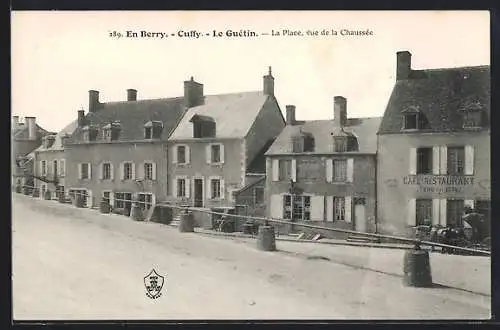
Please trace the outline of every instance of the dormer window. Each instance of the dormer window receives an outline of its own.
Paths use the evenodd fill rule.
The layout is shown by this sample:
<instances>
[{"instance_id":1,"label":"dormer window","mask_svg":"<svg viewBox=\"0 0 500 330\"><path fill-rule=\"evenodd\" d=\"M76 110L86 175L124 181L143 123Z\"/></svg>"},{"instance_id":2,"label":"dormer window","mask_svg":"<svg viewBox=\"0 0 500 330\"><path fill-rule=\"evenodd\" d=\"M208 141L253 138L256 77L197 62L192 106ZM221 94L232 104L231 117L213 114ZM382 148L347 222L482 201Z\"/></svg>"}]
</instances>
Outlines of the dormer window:
<instances>
[{"instance_id":1,"label":"dormer window","mask_svg":"<svg viewBox=\"0 0 500 330\"><path fill-rule=\"evenodd\" d=\"M484 113L483 111L483 107L479 101L473 102L468 102L461 107L462 116L463 128L479 128L483 126L483 117Z\"/></svg>"},{"instance_id":2,"label":"dormer window","mask_svg":"<svg viewBox=\"0 0 500 330\"><path fill-rule=\"evenodd\" d=\"M304 135L304 144L303 148L304 152L313 152L315 147L315 142L314 137L310 135L306 135L305 137Z\"/></svg>"},{"instance_id":3,"label":"dormer window","mask_svg":"<svg viewBox=\"0 0 500 330\"><path fill-rule=\"evenodd\" d=\"M315 143L314 138L312 134L300 131L300 133L296 135L291 137L292 148L292 152L295 153L310 152L314 152Z\"/></svg>"},{"instance_id":4,"label":"dormer window","mask_svg":"<svg viewBox=\"0 0 500 330\"><path fill-rule=\"evenodd\" d=\"M97 137L97 132L98 132L96 128L92 126L85 126L83 129L84 140L87 141L95 141Z\"/></svg>"},{"instance_id":5,"label":"dormer window","mask_svg":"<svg viewBox=\"0 0 500 330\"><path fill-rule=\"evenodd\" d=\"M193 138L212 138L216 136L216 124L214 119L208 116L194 115L190 120L193 124Z\"/></svg>"},{"instance_id":6,"label":"dormer window","mask_svg":"<svg viewBox=\"0 0 500 330\"><path fill-rule=\"evenodd\" d=\"M48 149L49 148L52 146L55 140L55 135L48 135L43 138L43 142L44 148Z\"/></svg>"},{"instance_id":7,"label":"dormer window","mask_svg":"<svg viewBox=\"0 0 500 330\"><path fill-rule=\"evenodd\" d=\"M160 139L161 137L162 132L163 128L163 123L159 121L148 121L144 126L144 131L145 139Z\"/></svg>"},{"instance_id":8,"label":"dormer window","mask_svg":"<svg viewBox=\"0 0 500 330\"><path fill-rule=\"evenodd\" d=\"M427 119L425 115L421 113L418 107L413 106L408 108L403 111L403 130L413 130L424 129L429 128L429 124Z\"/></svg>"},{"instance_id":9,"label":"dormer window","mask_svg":"<svg viewBox=\"0 0 500 330\"><path fill-rule=\"evenodd\" d=\"M334 138L334 142L335 152L346 152L347 150L347 137L339 136L335 137Z\"/></svg>"},{"instance_id":10,"label":"dormer window","mask_svg":"<svg viewBox=\"0 0 500 330\"><path fill-rule=\"evenodd\" d=\"M114 122L108 124L103 127L103 130L104 140L109 141L111 141L118 140L121 132L121 124L118 122Z\"/></svg>"}]
</instances>

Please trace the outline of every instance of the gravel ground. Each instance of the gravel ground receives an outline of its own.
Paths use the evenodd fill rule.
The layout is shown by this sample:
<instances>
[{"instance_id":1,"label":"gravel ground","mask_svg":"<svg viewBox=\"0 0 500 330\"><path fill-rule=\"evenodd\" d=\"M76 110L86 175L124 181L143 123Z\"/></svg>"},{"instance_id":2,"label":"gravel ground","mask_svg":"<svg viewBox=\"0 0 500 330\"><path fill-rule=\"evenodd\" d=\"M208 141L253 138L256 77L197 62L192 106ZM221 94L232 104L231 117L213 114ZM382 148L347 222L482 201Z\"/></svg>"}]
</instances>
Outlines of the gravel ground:
<instances>
[{"instance_id":1,"label":"gravel ground","mask_svg":"<svg viewBox=\"0 0 500 330\"><path fill-rule=\"evenodd\" d=\"M81 209L51 201L36 200L22 195L14 195L13 200L13 295L14 319L260 319L484 319L490 317L490 297L449 288L422 289L403 287L400 277L373 270L379 262L394 264L402 262L399 256L385 255L385 249L368 249L368 253L349 246L333 251L331 246L321 246L322 251L308 249L303 243L279 242L278 247L283 251L278 253L257 251L254 240L217 239L195 233L180 233L175 229L161 224L136 222L121 216L99 214L96 210ZM153 300L145 296L143 278L153 268L166 278L161 298ZM332 261L309 257L323 254ZM349 265L356 259L359 265Z\"/></svg>"}]
</instances>

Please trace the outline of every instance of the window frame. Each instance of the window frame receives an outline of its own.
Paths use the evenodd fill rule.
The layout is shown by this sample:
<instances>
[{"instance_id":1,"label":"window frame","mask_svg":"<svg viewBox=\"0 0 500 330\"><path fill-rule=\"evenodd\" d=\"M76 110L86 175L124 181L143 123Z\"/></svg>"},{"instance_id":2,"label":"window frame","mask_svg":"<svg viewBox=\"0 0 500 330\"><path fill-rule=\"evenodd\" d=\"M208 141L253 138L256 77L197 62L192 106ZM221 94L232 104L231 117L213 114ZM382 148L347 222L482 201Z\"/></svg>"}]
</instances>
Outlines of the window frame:
<instances>
[{"instance_id":1,"label":"window frame","mask_svg":"<svg viewBox=\"0 0 500 330\"><path fill-rule=\"evenodd\" d=\"M432 175L433 173L433 158L434 156L433 151L433 147L423 146L416 148L416 168L415 166L416 175ZM422 152L424 150L429 153L428 154L429 158L426 165L427 166L426 170L428 171L423 171L424 169L422 168L423 162L421 162Z\"/></svg>"},{"instance_id":2,"label":"window frame","mask_svg":"<svg viewBox=\"0 0 500 330\"><path fill-rule=\"evenodd\" d=\"M342 221L342 222L346 222L346 205L345 200L346 200L345 196L333 196L333 222ZM337 201L340 201L340 206L338 209ZM339 219L336 215L340 215ZM337 210L340 208L340 211Z\"/></svg>"},{"instance_id":3,"label":"window frame","mask_svg":"<svg viewBox=\"0 0 500 330\"><path fill-rule=\"evenodd\" d=\"M88 163L80 163L81 171L81 179L84 180L88 180L90 179L89 174L89 170L90 164ZM84 171L84 166L86 166L86 171Z\"/></svg>"},{"instance_id":4,"label":"window frame","mask_svg":"<svg viewBox=\"0 0 500 330\"><path fill-rule=\"evenodd\" d=\"M446 149L446 171L447 175L460 176L465 175L465 146L452 145L448 145ZM450 150L462 150L458 151L456 159L455 160L451 153ZM452 164L454 160L458 161L456 164ZM461 171L459 170L461 161ZM452 168L453 165L456 168Z\"/></svg>"},{"instance_id":5,"label":"window frame","mask_svg":"<svg viewBox=\"0 0 500 330\"><path fill-rule=\"evenodd\" d=\"M109 162L103 162L101 166L102 166L102 179L105 180L111 180L111 178L112 164ZM109 173L108 171L109 176L107 178L106 175L106 164L109 168Z\"/></svg>"},{"instance_id":6,"label":"window frame","mask_svg":"<svg viewBox=\"0 0 500 330\"><path fill-rule=\"evenodd\" d=\"M222 183L220 178L211 178L210 181L210 189L211 193L210 195L210 199L221 199L222 190L221 187ZM213 184L217 182L218 184L217 190L216 190Z\"/></svg>"},{"instance_id":7,"label":"window frame","mask_svg":"<svg viewBox=\"0 0 500 330\"><path fill-rule=\"evenodd\" d=\"M133 171L132 167L134 166L134 163L129 161L125 161L127 162L123 162L123 180L126 181L133 180ZM127 177L127 166L131 167L130 168L130 175L131 176Z\"/></svg>"},{"instance_id":8,"label":"window frame","mask_svg":"<svg viewBox=\"0 0 500 330\"><path fill-rule=\"evenodd\" d=\"M210 145L210 158L211 164L221 164L221 152L222 148L220 143L214 143ZM214 148L218 149L218 160L214 160Z\"/></svg>"},{"instance_id":9,"label":"window frame","mask_svg":"<svg viewBox=\"0 0 500 330\"><path fill-rule=\"evenodd\" d=\"M185 145L177 145L175 149L176 154L177 164L182 165L188 164L187 163L187 146ZM183 150L183 154L182 152L183 158L184 158L182 162L180 160L180 156L179 158L180 152L179 154L180 150Z\"/></svg>"},{"instance_id":10,"label":"window frame","mask_svg":"<svg viewBox=\"0 0 500 330\"><path fill-rule=\"evenodd\" d=\"M154 174L153 176L154 167L152 162L147 161L143 163L144 171L144 179L147 180L153 180ZM150 175L148 175L148 166L150 169Z\"/></svg>"},{"instance_id":11,"label":"window frame","mask_svg":"<svg viewBox=\"0 0 500 330\"><path fill-rule=\"evenodd\" d=\"M433 202L432 198L416 198L415 203L415 225L418 226L425 225L425 218L428 218L430 224L432 224L432 218ZM425 208L426 209L424 213L420 213L418 212ZM423 205L423 204L427 204L428 205Z\"/></svg>"},{"instance_id":12,"label":"window frame","mask_svg":"<svg viewBox=\"0 0 500 330\"><path fill-rule=\"evenodd\" d=\"M332 159L332 182L335 183L346 183L348 180L347 170L348 164L348 160L343 158L336 158ZM343 164L342 171L342 177L337 177L336 174L337 174L336 167L336 163L341 163Z\"/></svg>"}]
</instances>

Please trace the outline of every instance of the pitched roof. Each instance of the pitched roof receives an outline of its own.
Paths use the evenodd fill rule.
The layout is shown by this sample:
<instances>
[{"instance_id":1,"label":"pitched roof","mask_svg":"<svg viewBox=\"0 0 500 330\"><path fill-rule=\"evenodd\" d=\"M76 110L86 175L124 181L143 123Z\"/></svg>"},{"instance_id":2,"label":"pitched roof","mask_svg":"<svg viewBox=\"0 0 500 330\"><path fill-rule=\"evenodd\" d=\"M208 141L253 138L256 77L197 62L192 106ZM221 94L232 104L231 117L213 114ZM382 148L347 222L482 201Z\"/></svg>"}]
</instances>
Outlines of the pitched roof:
<instances>
[{"instance_id":1,"label":"pitched roof","mask_svg":"<svg viewBox=\"0 0 500 330\"><path fill-rule=\"evenodd\" d=\"M266 153L266 155L285 154L292 153L292 146L290 142L292 137L302 132L310 134L314 137L314 142L315 148L313 154L328 154L333 153L332 149L333 141L331 134L335 129L333 120L315 120L313 121L303 121L296 125L287 125L274 142ZM380 125L381 117L371 117L369 118L349 118L344 128L344 132L351 133L357 137L359 148L358 153L364 153L375 154L377 150L377 144L376 133Z\"/></svg>"},{"instance_id":2,"label":"pitched roof","mask_svg":"<svg viewBox=\"0 0 500 330\"><path fill-rule=\"evenodd\" d=\"M401 132L403 125L403 111L414 109L425 115L429 125L428 131L435 132L458 131L463 130L462 123L462 115L459 110L471 104L481 103L484 111L487 127L489 127L490 103L490 66L469 67L423 70L412 70L409 79L397 81L394 87L383 117L379 132L380 134L395 133Z\"/></svg>"},{"instance_id":3,"label":"pitched roof","mask_svg":"<svg viewBox=\"0 0 500 330\"><path fill-rule=\"evenodd\" d=\"M22 140L27 139L29 138L29 134L28 127L26 124L20 123L17 129L11 131L11 133L16 140ZM52 134L54 134L44 129L36 123L37 129L37 138L39 139L46 135Z\"/></svg>"},{"instance_id":4,"label":"pitched roof","mask_svg":"<svg viewBox=\"0 0 500 330\"><path fill-rule=\"evenodd\" d=\"M199 118L210 117L216 124L216 138L240 138L245 137L263 106L268 96L261 91L256 92L246 92L205 96L205 101L203 105L191 108L187 111L172 134L169 140L184 139L189 139L193 138L193 124L191 121L192 117Z\"/></svg>"},{"instance_id":5,"label":"pitched roof","mask_svg":"<svg viewBox=\"0 0 500 330\"><path fill-rule=\"evenodd\" d=\"M53 143L49 148L45 148L43 142L42 145L35 149L35 152L52 151L59 151L64 150L62 143L62 137L66 135L70 135L74 132L77 127L77 120L74 120L65 127L57 134L56 133L55 139Z\"/></svg>"},{"instance_id":6,"label":"pitched roof","mask_svg":"<svg viewBox=\"0 0 500 330\"><path fill-rule=\"evenodd\" d=\"M134 101L114 102L102 103L97 111L87 113L85 117L87 123L99 129L114 121L119 120L121 125L121 129L119 141L144 140L144 125L151 121L159 121L163 123L163 127L161 139L165 141L177 124L185 109L183 103L184 97L177 97L175 98L166 98ZM83 128L77 128L68 142L77 143L83 142ZM102 141L104 138L102 134L98 134L96 141Z\"/></svg>"}]
</instances>

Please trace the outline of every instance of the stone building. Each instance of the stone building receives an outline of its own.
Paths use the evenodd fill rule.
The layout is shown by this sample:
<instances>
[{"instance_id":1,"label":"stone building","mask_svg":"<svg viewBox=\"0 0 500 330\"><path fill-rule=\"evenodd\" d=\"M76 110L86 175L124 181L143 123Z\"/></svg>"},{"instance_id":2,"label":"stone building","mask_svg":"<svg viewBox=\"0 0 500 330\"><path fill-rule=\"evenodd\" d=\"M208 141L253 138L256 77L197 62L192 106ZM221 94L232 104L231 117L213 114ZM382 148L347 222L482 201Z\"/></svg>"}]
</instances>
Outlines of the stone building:
<instances>
[{"instance_id":1,"label":"stone building","mask_svg":"<svg viewBox=\"0 0 500 330\"><path fill-rule=\"evenodd\" d=\"M465 204L476 208L489 219L491 206L490 151L490 66L482 66L416 70L411 67L411 54L406 51L397 53L396 81L385 112L378 134L378 165L377 176L378 216L379 230L384 233L399 234L408 234L410 227L427 223L446 225L459 224Z\"/></svg>"},{"instance_id":2,"label":"stone building","mask_svg":"<svg viewBox=\"0 0 500 330\"><path fill-rule=\"evenodd\" d=\"M380 122L380 118L348 118L346 98L337 95L334 99L333 120L298 121L295 117L295 106L289 104L286 108L286 126L267 152L266 204L268 216L277 219L283 219L294 222L367 232L375 232L376 196L376 135ZM283 231L302 230L294 225L279 229Z\"/></svg>"}]
</instances>

